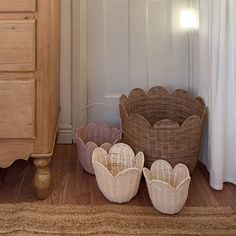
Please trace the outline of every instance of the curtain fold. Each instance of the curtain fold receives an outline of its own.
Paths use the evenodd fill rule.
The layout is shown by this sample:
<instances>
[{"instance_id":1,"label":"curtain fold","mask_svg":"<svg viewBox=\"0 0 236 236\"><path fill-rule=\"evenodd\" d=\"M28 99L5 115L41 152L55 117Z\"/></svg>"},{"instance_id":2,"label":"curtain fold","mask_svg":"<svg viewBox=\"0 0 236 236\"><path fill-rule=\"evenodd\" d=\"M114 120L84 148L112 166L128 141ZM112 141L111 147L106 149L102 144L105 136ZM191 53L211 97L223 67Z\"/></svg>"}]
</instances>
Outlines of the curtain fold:
<instances>
[{"instance_id":1,"label":"curtain fold","mask_svg":"<svg viewBox=\"0 0 236 236\"><path fill-rule=\"evenodd\" d=\"M210 173L210 185L217 190L222 190L224 182L231 182L236 184L236 106L235 91L236 79L235 75L236 67L236 53L235 46L236 42L235 38L236 34L235 13L236 5L235 0L200 0L200 15L199 44L200 52L199 59L200 67L198 93L203 96L209 108L208 133L208 142L207 149L201 159L206 165Z\"/></svg>"}]
</instances>

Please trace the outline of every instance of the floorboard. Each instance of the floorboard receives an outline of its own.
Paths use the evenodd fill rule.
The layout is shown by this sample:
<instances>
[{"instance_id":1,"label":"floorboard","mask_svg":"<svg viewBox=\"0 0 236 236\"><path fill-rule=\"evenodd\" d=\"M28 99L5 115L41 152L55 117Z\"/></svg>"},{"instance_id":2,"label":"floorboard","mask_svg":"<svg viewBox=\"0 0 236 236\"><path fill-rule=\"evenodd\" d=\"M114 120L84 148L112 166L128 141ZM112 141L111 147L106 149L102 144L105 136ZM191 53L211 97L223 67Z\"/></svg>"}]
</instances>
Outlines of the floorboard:
<instances>
[{"instance_id":1,"label":"floorboard","mask_svg":"<svg viewBox=\"0 0 236 236\"><path fill-rule=\"evenodd\" d=\"M83 205L92 204L96 205L109 203L103 196L98 189L96 182L95 177L88 174L82 169L77 159L76 150L76 145L57 145L55 151L51 167L53 177L53 181L50 196L42 203L57 204L79 204ZM32 179L34 172L34 167L32 162L30 159L28 162L22 161L16 161L13 165L6 169L0 169L0 203L34 202L38 201L34 196L32 184ZM189 196L186 205L191 206L211 206L215 207L220 206L230 206L236 213L236 186L229 183L225 183L223 191L214 191L209 185L209 175L204 166L200 163L198 163L196 170L193 174L189 192ZM136 197L128 204L132 205L151 206L151 204L144 179L142 178L139 191Z\"/></svg>"}]
</instances>

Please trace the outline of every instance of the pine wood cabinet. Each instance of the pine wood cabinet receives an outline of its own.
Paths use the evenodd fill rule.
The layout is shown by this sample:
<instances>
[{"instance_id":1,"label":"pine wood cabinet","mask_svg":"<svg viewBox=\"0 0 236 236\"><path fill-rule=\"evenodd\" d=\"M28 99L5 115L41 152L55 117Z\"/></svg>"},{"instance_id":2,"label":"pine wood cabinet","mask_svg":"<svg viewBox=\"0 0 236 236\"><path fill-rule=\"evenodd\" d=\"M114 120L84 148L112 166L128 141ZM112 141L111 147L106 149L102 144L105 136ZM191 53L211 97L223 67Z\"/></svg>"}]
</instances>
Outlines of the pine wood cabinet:
<instances>
[{"instance_id":1,"label":"pine wood cabinet","mask_svg":"<svg viewBox=\"0 0 236 236\"><path fill-rule=\"evenodd\" d=\"M36 169L33 181L36 195L39 199L43 199L47 197L49 193L51 178L49 166L53 152L57 131L57 123L59 111L59 62L60 54L59 50L60 42L60 0L0 0L0 167L5 168L10 166L15 160L20 159L28 160L32 156Z\"/></svg>"}]
</instances>

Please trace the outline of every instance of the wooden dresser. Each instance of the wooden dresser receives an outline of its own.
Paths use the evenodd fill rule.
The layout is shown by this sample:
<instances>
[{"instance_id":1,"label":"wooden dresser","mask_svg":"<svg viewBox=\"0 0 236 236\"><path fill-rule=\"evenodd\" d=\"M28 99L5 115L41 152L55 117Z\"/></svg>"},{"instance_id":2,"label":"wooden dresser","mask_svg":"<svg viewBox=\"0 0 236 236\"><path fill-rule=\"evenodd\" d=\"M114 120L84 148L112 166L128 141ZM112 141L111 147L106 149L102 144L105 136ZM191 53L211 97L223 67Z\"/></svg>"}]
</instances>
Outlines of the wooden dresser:
<instances>
[{"instance_id":1,"label":"wooden dresser","mask_svg":"<svg viewBox=\"0 0 236 236\"><path fill-rule=\"evenodd\" d=\"M0 0L0 167L5 168L10 166L15 160L20 159L28 160L32 156L36 169L33 181L36 195L39 199L43 199L47 197L50 189L51 175L49 168L51 156L52 156L57 132L57 124L59 109L59 59L60 55L59 51L60 41L60 0Z\"/></svg>"}]
</instances>

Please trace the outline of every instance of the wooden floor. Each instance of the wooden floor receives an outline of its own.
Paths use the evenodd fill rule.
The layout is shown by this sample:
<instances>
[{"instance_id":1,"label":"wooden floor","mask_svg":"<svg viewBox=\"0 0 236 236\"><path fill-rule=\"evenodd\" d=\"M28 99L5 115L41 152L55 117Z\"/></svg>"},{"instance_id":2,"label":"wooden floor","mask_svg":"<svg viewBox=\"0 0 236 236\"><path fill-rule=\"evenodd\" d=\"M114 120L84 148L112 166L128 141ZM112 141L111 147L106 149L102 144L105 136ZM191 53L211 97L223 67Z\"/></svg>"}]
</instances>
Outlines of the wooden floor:
<instances>
[{"instance_id":1,"label":"wooden floor","mask_svg":"<svg viewBox=\"0 0 236 236\"><path fill-rule=\"evenodd\" d=\"M109 203L98 190L95 177L90 175L83 171L77 160L76 151L76 147L73 145L57 145L51 167L53 177L53 181L51 194L47 200L43 201L43 203L57 204L96 204L94 205ZM34 167L31 160L27 162L21 161L17 161L12 166L7 169L0 169L0 203L37 202L33 193L32 182L32 178L34 171ZM236 185L226 183L223 191L215 191L210 188L208 182L209 176L203 165L199 163L195 172L192 177L189 195L187 202L187 206L231 206L236 213ZM149 206L151 205L144 179L142 179L138 195L128 204Z\"/></svg>"}]
</instances>

